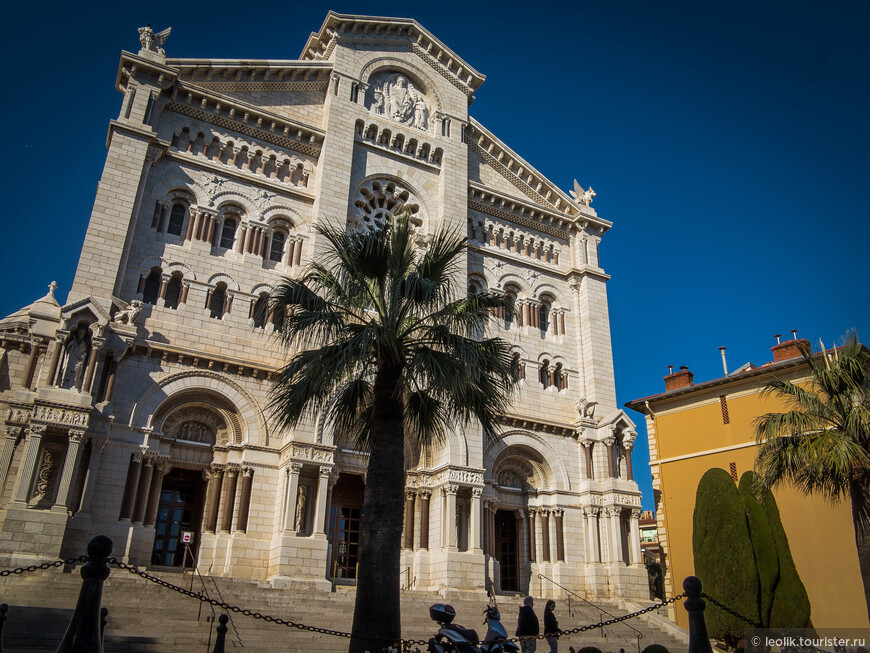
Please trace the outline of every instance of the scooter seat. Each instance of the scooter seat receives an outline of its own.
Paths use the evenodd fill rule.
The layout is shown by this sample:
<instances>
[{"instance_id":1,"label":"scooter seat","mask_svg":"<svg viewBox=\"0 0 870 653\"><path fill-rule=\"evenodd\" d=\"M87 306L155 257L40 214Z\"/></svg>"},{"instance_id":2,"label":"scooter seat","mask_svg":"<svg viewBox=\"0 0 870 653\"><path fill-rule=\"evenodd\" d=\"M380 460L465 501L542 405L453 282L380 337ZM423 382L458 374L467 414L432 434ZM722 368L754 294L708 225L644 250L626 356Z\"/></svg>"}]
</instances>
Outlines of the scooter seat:
<instances>
[{"instance_id":1,"label":"scooter seat","mask_svg":"<svg viewBox=\"0 0 870 653\"><path fill-rule=\"evenodd\" d=\"M444 628L455 632L461 635L470 642L475 645L478 645L480 641L478 633L473 629L464 628L460 625L451 623L444 626Z\"/></svg>"}]
</instances>

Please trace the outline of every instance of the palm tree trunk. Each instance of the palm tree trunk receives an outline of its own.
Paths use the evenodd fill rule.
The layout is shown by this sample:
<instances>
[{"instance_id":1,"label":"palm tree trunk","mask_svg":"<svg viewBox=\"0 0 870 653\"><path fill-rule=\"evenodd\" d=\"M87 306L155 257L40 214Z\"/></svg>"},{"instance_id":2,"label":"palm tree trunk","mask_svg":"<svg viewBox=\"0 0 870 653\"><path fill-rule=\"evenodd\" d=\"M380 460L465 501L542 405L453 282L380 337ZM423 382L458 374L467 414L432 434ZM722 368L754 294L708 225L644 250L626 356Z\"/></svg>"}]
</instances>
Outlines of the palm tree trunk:
<instances>
[{"instance_id":1,"label":"palm tree trunk","mask_svg":"<svg viewBox=\"0 0 870 653\"><path fill-rule=\"evenodd\" d=\"M402 365L381 364L375 380L372 428L369 459L360 529L360 552L356 599L349 653L377 652L399 640L401 631L399 566L400 562L404 491L403 420L403 402L397 391Z\"/></svg>"},{"instance_id":2,"label":"palm tree trunk","mask_svg":"<svg viewBox=\"0 0 870 653\"><path fill-rule=\"evenodd\" d=\"M862 509L867 503L867 489L860 480L851 480L850 485L850 496L859 566L863 583L867 611L870 618L870 534L867 527L861 527L862 516Z\"/></svg>"}]
</instances>

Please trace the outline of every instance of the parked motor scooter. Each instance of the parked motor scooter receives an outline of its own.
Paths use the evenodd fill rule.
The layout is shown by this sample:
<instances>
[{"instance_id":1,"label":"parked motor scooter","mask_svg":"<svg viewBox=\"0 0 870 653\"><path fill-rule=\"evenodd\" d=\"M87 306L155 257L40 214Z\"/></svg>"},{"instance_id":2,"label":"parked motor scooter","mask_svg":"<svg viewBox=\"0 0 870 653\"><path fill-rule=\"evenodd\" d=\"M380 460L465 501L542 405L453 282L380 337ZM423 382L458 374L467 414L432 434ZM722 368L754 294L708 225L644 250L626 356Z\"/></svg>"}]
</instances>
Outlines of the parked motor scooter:
<instances>
[{"instance_id":1,"label":"parked motor scooter","mask_svg":"<svg viewBox=\"0 0 870 653\"><path fill-rule=\"evenodd\" d=\"M468 629L456 624L452 623L455 617L455 610L452 606L444 604L434 604L429 609L430 618L438 623L440 627L436 635L428 641L428 653L515 653L520 650L516 643L507 641L507 633L500 621L500 614L498 608L493 605L488 606L484 612L487 632L482 643L475 629Z\"/></svg>"}]
</instances>

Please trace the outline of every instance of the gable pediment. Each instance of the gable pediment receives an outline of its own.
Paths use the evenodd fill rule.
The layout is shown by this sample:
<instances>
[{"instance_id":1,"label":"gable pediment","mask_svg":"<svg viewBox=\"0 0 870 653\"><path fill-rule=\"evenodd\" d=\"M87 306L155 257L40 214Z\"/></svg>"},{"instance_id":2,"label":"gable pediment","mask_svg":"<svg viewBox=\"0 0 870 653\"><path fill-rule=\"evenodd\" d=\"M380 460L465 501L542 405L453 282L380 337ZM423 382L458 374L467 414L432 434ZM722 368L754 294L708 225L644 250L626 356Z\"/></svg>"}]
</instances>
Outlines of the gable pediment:
<instances>
[{"instance_id":1,"label":"gable pediment","mask_svg":"<svg viewBox=\"0 0 870 653\"><path fill-rule=\"evenodd\" d=\"M485 76L477 71L415 20L404 18L390 18L340 14L330 11L319 31L311 34L299 58L304 61L324 61L328 59L337 45L396 47L404 48L414 53L429 66L466 94L470 98L485 80Z\"/></svg>"}]
</instances>

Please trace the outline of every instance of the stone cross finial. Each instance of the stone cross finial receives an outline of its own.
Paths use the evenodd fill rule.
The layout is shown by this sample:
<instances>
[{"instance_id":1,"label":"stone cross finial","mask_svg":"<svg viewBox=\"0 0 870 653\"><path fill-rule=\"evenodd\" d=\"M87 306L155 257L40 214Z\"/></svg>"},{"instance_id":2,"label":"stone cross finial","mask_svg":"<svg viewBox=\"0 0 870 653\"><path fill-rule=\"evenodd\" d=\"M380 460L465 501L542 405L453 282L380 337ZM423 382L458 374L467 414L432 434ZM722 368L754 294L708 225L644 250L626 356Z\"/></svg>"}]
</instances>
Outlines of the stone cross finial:
<instances>
[{"instance_id":1,"label":"stone cross finial","mask_svg":"<svg viewBox=\"0 0 870 653\"><path fill-rule=\"evenodd\" d=\"M53 281L48 286L49 290L49 294L52 298L54 295L54 293L58 286L56 282L57 281Z\"/></svg>"}]
</instances>

